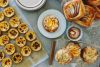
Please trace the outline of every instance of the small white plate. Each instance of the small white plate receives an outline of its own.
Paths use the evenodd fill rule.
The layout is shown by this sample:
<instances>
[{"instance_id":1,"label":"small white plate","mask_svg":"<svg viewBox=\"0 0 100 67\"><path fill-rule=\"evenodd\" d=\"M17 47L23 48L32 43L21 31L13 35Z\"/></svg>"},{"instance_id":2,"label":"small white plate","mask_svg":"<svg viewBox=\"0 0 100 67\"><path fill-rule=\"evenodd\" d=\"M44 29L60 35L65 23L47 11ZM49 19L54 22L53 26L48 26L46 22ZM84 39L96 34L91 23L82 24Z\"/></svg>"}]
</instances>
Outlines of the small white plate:
<instances>
[{"instance_id":1,"label":"small white plate","mask_svg":"<svg viewBox=\"0 0 100 67\"><path fill-rule=\"evenodd\" d=\"M46 0L15 0L18 5L19 6L24 9L27 10L36 10L40 8L45 4Z\"/></svg>"},{"instance_id":2,"label":"small white plate","mask_svg":"<svg viewBox=\"0 0 100 67\"><path fill-rule=\"evenodd\" d=\"M38 23L38 28L41 34L48 38L56 38L62 35L66 29L66 20L62 13L57 10L51 9L48 10L44 12L39 16ZM59 26L57 30L58 31L52 32L54 33L47 32L44 28L42 24L44 17L48 16L49 15L53 15L58 18L59 22Z\"/></svg>"}]
</instances>

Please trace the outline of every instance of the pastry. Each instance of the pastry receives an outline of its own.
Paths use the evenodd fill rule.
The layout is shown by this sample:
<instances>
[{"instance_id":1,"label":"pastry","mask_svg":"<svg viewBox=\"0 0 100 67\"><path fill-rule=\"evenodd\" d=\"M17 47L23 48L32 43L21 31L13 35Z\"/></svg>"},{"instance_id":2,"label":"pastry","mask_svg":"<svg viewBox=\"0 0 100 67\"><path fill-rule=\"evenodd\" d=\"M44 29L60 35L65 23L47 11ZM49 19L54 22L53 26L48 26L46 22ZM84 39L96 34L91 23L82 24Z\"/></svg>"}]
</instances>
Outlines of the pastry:
<instances>
[{"instance_id":1,"label":"pastry","mask_svg":"<svg viewBox=\"0 0 100 67\"><path fill-rule=\"evenodd\" d=\"M82 57L84 61L84 62L89 63L93 63L97 60L98 56L98 51L96 50L97 49L90 46L86 46L88 47L83 48L82 53Z\"/></svg>"},{"instance_id":2,"label":"pastry","mask_svg":"<svg viewBox=\"0 0 100 67\"><path fill-rule=\"evenodd\" d=\"M23 47L26 43L26 39L22 36L20 36L16 38L16 43L19 47Z\"/></svg>"},{"instance_id":3,"label":"pastry","mask_svg":"<svg viewBox=\"0 0 100 67\"><path fill-rule=\"evenodd\" d=\"M8 7L4 9L4 15L7 17L11 17L15 14L14 10L15 11L13 7Z\"/></svg>"},{"instance_id":4,"label":"pastry","mask_svg":"<svg viewBox=\"0 0 100 67\"><path fill-rule=\"evenodd\" d=\"M25 35L25 36L28 41L32 41L36 39L36 35L35 32L32 31L28 31Z\"/></svg>"},{"instance_id":5,"label":"pastry","mask_svg":"<svg viewBox=\"0 0 100 67\"><path fill-rule=\"evenodd\" d=\"M26 33L28 31L28 27L27 24L23 23L21 23L18 27L18 31L21 33Z\"/></svg>"},{"instance_id":6,"label":"pastry","mask_svg":"<svg viewBox=\"0 0 100 67\"><path fill-rule=\"evenodd\" d=\"M37 51L41 50L42 46L40 42L37 40L33 41L31 44L31 48L33 51Z\"/></svg>"},{"instance_id":7,"label":"pastry","mask_svg":"<svg viewBox=\"0 0 100 67\"><path fill-rule=\"evenodd\" d=\"M46 31L50 32L54 32L58 29L59 25L59 21L58 21L57 17L56 17L52 15L49 15L45 17L43 21L43 26Z\"/></svg>"},{"instance_id":8,"label":"pastry","mask_svg":"<svg viewBox=\"0 0 100 67\"><path fill-rule=\"evenodd\" d=\"M20 23L20 19L16 16L12 17L9 21L9 22L12 28L13 27L18 27Z\"/></svg>"},{"instance_id":9,"label":"pastry","mask_svg":"<svg viewBox=\"0 0 100 67\"><path fill-rule=\"evenodd\" d=\"M8 31L10 27L8 22L7 21L4 21L0 22L0 30L4 32Z\"/></svg>"},{"instance_id":10,"label":"pastry","mask_svg":"<svg viewBox=\"0 0 100 67\"><path fill-rule=\"evenodd\" d=\"M0 12L0 21L3 21L4 20L4 16L3 12Z\"/></svg>"},{"instance_id":11,"label":"pastry","mask_svg":"<svg viewBox=\"0 0 100 67\"><path fill-rule=\"evenodd\" d=\"M14 53L12 57L12 59L14 63L18 63L22 62L22 55L19 53Z\"/></svg>"},{"instance_id":12,"label":"pastry","mask_svg":"<svg viewBox=\"0 0 100 67\"><path fill-rule=\"evenodd\" d=\"M8 0L0 0L0 7L4 7L8 6Z\"/></svg>"},{"instance_id":13,"label":"pastry","mask_svg":"<svg viewBox=\"0 0 100 67\"><path fill-rule=\"evenodd\" d=\"M67 52L65 48L58 50L55 56L56 61L60 64L67 64L71 62L72 61L72 57L70 53L68 51Z\"/></svg>"},{"instance_id":14,"label":"pastry","mask_svg":"<svg viewBox=\"0 0 100 67\"><path fill-rule=\"evenodd\" d=\"M9 42L9 37L6 35L2 35L0 38L0 45L3 45L1 46L8 44Z\"/></svg>"},{"instance_id":15,"label":"pastry","mask_svg":"<svg viewBox=\"0 0 100 67\"><path fill-rule=\"evenodd\" d=\"M2 61L3 60L5 56L3 51L0 50L0 61Z\"/></svg>"},{"instance_id":16,"label":"pastry","mask_svg":"<svg viewBox=\"0 0 100 67\"><path fill-rule=\"evenodd\" d=\"M15 51L15 46L12 44L6 44L5 49L4 47L4 52L9 55L12 55Z\"/></svg>"},{"instance_id":17,"label":"pastry","mask_svg":"<svg viewBox=\"0 0 100 67\"><path fill-rule=\"evenodd\" d=\"M20 32L16 31L18 30L13 28L9 30L8 33L9 38L14 39L18 37L19 33Z\"/></svg>"},{"instance_id":18,"label":"pastry","mask_svg":"<svg viewBox=\"0 0 100 67\"><path fill-rule=\"evenodd\" d=\"M31 50L30 47L26 46L24 46L23 48L22 46L21 53L23 56L29 56L31 54Z\"/></svg>"},{"instance_id":19,"label":"pastry","mask_svg":"<svg viewBox=\"0 0 100 67\"><path fill-rule=\"evenodd\" d=\"M12 60L9 58L4 58L2 61L2 67L12 67Z\"/></svg>"}]
</instances>

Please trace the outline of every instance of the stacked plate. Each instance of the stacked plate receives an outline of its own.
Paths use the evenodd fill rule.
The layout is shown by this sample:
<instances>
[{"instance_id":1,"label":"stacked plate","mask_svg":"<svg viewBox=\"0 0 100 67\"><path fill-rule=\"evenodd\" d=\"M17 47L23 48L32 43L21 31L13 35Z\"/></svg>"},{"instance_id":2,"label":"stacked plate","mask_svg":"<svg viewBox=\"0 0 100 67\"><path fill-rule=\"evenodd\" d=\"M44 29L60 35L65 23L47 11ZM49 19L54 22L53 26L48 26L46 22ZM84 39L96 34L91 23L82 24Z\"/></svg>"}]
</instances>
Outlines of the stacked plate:
<instances>
[{"instance_id":1,"label":"stacked plate","mask_svg":"<svg viewBox=\"0 0 100 67\"><path fill-rule=\"evenodd\" d=\"M36 10L40 8L45 4L46 0L15 0L18 5L19 6L24 9L27 10Z\"/></svg>"}]
</instances>

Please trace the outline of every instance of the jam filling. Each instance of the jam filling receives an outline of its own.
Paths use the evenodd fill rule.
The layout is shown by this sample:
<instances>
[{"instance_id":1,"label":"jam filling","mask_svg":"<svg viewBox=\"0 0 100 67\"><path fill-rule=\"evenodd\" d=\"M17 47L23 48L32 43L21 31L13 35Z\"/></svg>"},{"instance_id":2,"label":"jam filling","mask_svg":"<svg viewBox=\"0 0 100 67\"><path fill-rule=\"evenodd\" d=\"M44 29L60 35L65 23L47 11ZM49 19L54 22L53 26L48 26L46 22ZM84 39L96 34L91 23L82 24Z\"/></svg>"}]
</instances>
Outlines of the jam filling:
<instances>
[{"instance_id":1,"label":"jam filling","mask_svg":"<svg viewBox=\"0 0 100 67\"><path fill-rule=\"evenodd\" d=\"M30 32L29 37L31 40L33 37L33 36Z\"/></svg>"},{"instance_id":2,"label":"jam filling","mask_svg":"<svg viewBox=\"0 0 100 67\"><path fill-rule=\"evenodd\" d=\"M33 46L36 50L39 46L40 48L40 44L37 42L36 41L33 45Z\"/></svg>"}]
</instances>

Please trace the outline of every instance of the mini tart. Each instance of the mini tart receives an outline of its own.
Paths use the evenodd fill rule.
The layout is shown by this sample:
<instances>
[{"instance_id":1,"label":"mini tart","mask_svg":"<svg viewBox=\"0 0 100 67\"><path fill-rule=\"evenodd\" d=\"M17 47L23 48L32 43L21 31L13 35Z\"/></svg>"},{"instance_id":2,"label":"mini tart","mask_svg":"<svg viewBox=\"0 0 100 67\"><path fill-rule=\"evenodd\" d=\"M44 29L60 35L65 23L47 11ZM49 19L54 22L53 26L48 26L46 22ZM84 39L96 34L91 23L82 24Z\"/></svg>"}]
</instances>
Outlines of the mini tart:
<instances>
[{"instance_id":1,"label":"mini tart","mask_svg":"<svg viewBox=\"0 0 100 67\"><path fill-rule=\"evenodd\" d=\"M8 0L0 0L0 7L4 7L8 6Z\"/></svg>"},{"instance_id":2,"label":"mini tart","mask_svg":"<svg viewBox=\"0 0 100 67\"><path fill-rule=\"evenodd\" d=\"M66 47L67 51L68 49L70 53L73 57L80 57L81 49L78 42L69 42L67 46Z\"/></svg>"},{"instance_id":3,"label":"mini tart","mask_svg":"<svg viewBox=\"0 0 100 67\"><path fill-rule=\"evenodd\" d=\"M12 17L9 21L9 22L12 28L13 27L18 27L20 23L20 19L16 16Z\"/></svg>"},{"instance_id":4,"label":"mini tart","mask_svg":"<svg viewBox=\"0 0 100 67\"><path fill-rule=\"evenodd\" d=\"M4 15L7 17L11 17L15 14L14 10L15 11L13 7L8 7L4 9Z\"/></svg>"},{"instance_id":5,"label":"mini tart","mask_svg":"<svg viewBox=\"0 0 100 67\"><path fill-rule=\"evenodd\" d=\"M28 31L25 35L25 36L28 41L32 41L36 39L36 35L35 32L32 31Z\"/></svg>"},{"instance_id":6,"label":"mini tart","mask_svg":"<svg viewBox=\"0 0 100 67\"><path fill-rule=\"evenodd\" d=\"M70 53L68 51L67 52L65 48L58 50L55 56L56 61L60 64L67 64L71 62L72 61L72 57Z\"/></svg>"},{"instance_id":7,"label":"mini tart","mask_svg":"<svg viewBox=\"0 0 100 67\"><path fill-rule=\"evenodd\" d=\"M8 31L10 27L8 22L7 21L4 21L0 22L0 30L4 32Z\"/></svg>"},{"instance_id":8,"label":"mini tart","mask_svg":"<svg viewBox=\"0 0 100 67\"><path fill-rule=\"evenodd\" d=\"M4 20L4 16L3 12L0 12L0 21L3 21Z\"/></svg>"},{"instance_id":9,"label":"mini tart","mask_svg":"<svg viewBox=\"0 0 100 67\"><path fill-rule=\"evenodd\" d=\"M19 47L23 47L26 43L26 39L22 36L20 36L16 38L16 43Z\"/></svg>"},{"instance_id":10,"label":"mini tart","mask_svg":"<svg viewBox=\"0 0 100 67\"><path fill-rule=\"evenodd\" d=\"M28 31L28 27L27 24L23 23L21 23L18 27L18 31L21 33L26 33Z\"/></svg>"},{"instance_id":11,"label":"mini tart","mask_svg":"<svg viewBox=\"0 0 100 67\"><path fill-rule=\"evenodd\" d=\"M20 32L16 31L18 30L13 28L9 30L8 33L9 38L14 39L18 37L19 33Z\"/></svg>"},{"instance_id":12,"label":"mini tart","mask_svg":"<svg viewBox=\"0 0 100 67\"><path fill-rule=\"evenodd\" d=\"M4 58L2 61L2 67L12 67L12 60L9 58Z\"/></svg>"},{"instance_id":13,"label":"mini tart","mask_svg":"<svg viewBox=\"0 0 100 67\"><path fill-rule=\"evenodd\" d=\"M29 56L31 54L31 50L30 47L26 46L24 46L23 48L22 46L21 53L23 56Z\"/></svg>"},{"instance_id":14,"label":"mini tart","mask_svg":"<svg viewBox=\"0 0 100 67\"><path fill-rule=\"evenodd\" d=\"M36 40L32 42L31 45L31 49L34 51L38 51L42 49L42 47L41 43L37 40Z\"/></svg>"},{"instance_id":15,"label":"mini tart","mask_svg":"<svg viewBox=\"0 0 100 67\"><path fill-rule=\"evenodd\" d=\"M5 56L3 51L0 51L0 61L2 61L3 60Z\"/></svg>"},{"instance_id":16,"label":"mini tart","mask_svg":"<svg viewBox=\"0 0 100 67\"><path fill-rule=\"evenodd\" d=\"M9 43L9 37L6 35L2 35L0 38L0 44L1 46L5 45Z\"/></svg>"},{"instance_id":17,"label":"mini tart","mask_svg":"<svg viewBox=\"0 0 100 67\"><path fill-rule=\"evenodd\" d=\"M15 46L12 44L6 44L5 49L4 47L4 52L9 55L12 55L15 51Z\"/></svg>"},{"instance_id":18,"label":"mini tart","mask_svg":"<svg viewBox=\"0 0 100 67\"><path fill-rule=\"evenodd\" d=\"M84 62L91 64L89 63L94 63L97 59L99 55L98 56L98 51L96 50L97 49L90 46L86 46L88 47L83 48L82 53L82 55Z\"/></svg>"},{"instance_id":19,"label":"mini tart","mask_svg":"<svg viewBox=\"0 0 100 67\"><path fill-rule=\"evenodd\" d=\"M13 53L12 59L14 63L18 63L22 62L22 55L19 53L15 53L14 55Z\"/></svg>"},{"instance_id":20,"label":"mini tart","mask_svg":"<svg viewBox=\"0 0 100 67\"><path fill-rule=\"evenodd\" d=\"M55 16L51 15L49 15L45 17L43 21L43 25L45 30L49 32L54 32L58 29L59 25L59 21L58 20Z\"/></svg>"}]
</instances>

